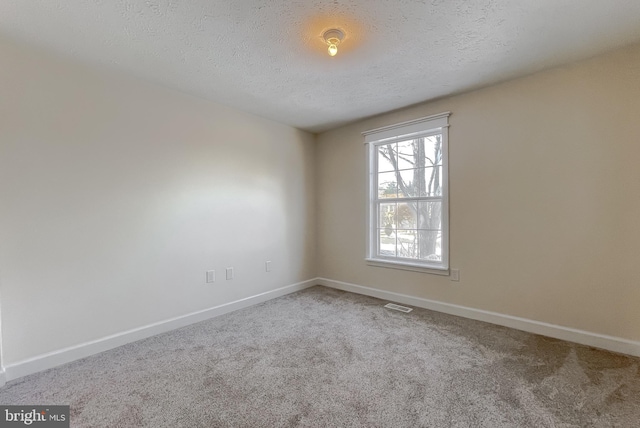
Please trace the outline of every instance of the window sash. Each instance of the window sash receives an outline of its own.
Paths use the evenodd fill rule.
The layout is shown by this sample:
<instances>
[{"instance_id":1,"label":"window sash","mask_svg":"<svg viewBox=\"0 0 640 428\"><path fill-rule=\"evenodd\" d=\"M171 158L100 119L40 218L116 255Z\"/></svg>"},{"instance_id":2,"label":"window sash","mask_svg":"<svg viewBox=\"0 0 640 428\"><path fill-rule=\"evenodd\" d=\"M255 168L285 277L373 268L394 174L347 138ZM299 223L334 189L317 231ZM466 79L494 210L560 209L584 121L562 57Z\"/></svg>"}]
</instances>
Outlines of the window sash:
<instances>
[{"instance_id":1,"label":"window sash","mask_svg":"<svg viewBox=\"0 0 640 428\"><path fill-rule=\"evenodd\" d=\"M449 264L448 188L448 112L443 114L404 123L363 133L368 147L367 154L368 158L367 169L369 197L367 206L369 211L367 218L367 249L366 260L373 265L388 263L391 267L404 268L442 274L448 272ZM435 135L442 135L441 145L442 157L441 165L442 171L441 195L431 196L399 196L383 198L379 197L378 180L378 147L385 145L410 140L429 137ZM436 261L410 257L381 255L379 232L380 228L380 205L386 203L408 203L422 202L440 202L441 212L440 229L406 229L410 230L432 232L440 232L441 261ZM402 170L411 170L417 168L406 168Z\"/></svg>"}]
</instances>

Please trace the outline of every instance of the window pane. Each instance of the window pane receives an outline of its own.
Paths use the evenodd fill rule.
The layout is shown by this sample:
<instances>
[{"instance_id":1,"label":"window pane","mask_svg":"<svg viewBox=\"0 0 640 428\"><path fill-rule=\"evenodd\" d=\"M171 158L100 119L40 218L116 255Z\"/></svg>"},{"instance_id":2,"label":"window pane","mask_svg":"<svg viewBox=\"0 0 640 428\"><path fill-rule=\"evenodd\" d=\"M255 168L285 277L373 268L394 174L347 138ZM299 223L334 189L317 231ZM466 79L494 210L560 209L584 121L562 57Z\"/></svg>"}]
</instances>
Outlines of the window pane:
<instances>
[{"instance_id":1,"label":"window pane","mask_svg":"<svg viewBox=\"0 0 640 428\"><path fill-rule=\"evenodd\" d=\"M397 145L398 170L408 169L412 169L416 167L416 156L417 158L420 142L420 140L410 140L406 141L400 142Z\"/></svg>"},{"instance_id":2,"label":"window pane","mask_svg":"<svg viewBox=\"0 0 640 428\"><path fill-rule=\"evenodd\" d=\"M428 167L438 165L442 165L442 147L441 143L442 135L440 134L438 135L432 136L424 138L424 145L425 167Z\"/></svg>"},{"instance_id":3,"label":"window pane","mask_svg":"<svg viewBox=\"0 0 640 428\"><path fill-rule=\"evenodd\" d=\"M418 202L417 228L419 229L442 230L442 203L439 201L431 201L427 202Z\"/></svg>"},{"instance_id":4,"label":"window pane","mask_svg":"<svg viewBox=\"0 0 640 428\"><path fill-rule=\"evenodd\" d=\"M418 258L417 235L418 232L415 230L397 230L397 248L396 252L398 257L411 258L415 259Z\"/></svg>"},{"instance_id":5,"label":"window pane","mask_svg":"<svg viewBox=\"0 0 640 428\"><path fill-rule=\"evenodd\" d=\"M378 255L385 256L396 256L396 236L395 231L388 233L386 233L390 231L382 229L378 229Z\"/></svg>"},{"instance_id":6,"label":"window pane","mask_svg":"<svg viewBox=\"0 0 640 428\"><path fill-rule=\"evenodd\" d=\"M397 203L380 203L379 207L378 228L387 231L389 236L397 227Z\"/></svg>"},{"instance_id":7,"label":"window pane","mask_svg":"<svg viewBox=\"0 0 640 428\"><path fill-rule=\"evenodd\" d=\"M416 180L419 178L418 174L418 170L405 170L400 172L402 182L398 184L398 197L416 197L419 193Z\"/></svg>"},{"instance_id":8,"label":"window pane","mask_svg":"<svg viewBox=\"0 0 640 428\"><path fill-rule=\"evenodd\" d=\"M417 229L417 214L418 202L414 202L410 203L398 203L397 210L397 229Z\"/></svg>"},{"instance_id":9,"label":"window pane","mask_svg":"<svg viewBox=\"0 0 640 428\"><path fill-rule=\"evenodd\" d=\"M366 135L368 162L373 169L370 173L368 191L370 195L369 205L370 225L368 240L367 257L400 266L407 263L428 267L447 267L448 255L442 251L448 247L448 236L447 219L443 217L443 211L447 211L447 195L443 193L448 184L443 154L447 147L447 132L442 127L448 124L447 113L429 119L425 118L423 127L421 122L413 122L373 131Z\"/></svg>"},{"instance_id":10,"label":"window pane","mask_svg":"<svg viewBox=\"0 0 640 428\"><path fill-rule=\"evenodd\" d=\"M418 238L418 255L421 260L430 261L442 261L442 244L441 240L442 234L438 231L427 231L421 230L417 232Z\"/></svg>"},{"instance_id":11,"label":"window pane","mask_svg":"<svg viewBox=\"0 0 640 428\"><path fill-rule=\"evenodd\" d=\"M419 196L442 196L442 166L437 167L430 167L423 170L419 171L420 178L419 179Z\"/></svg>"},{"instance_id":12,"label":"window pane","mask_svg":"<svg viewBox=\"0 0 640 428\"><path fill-rule=\"evenodd\" d=\"M377 147L378 163L378 172L393 171L394 169L392 164L389 159L395 159L397 151L397 144L391 144L387 145L381 145Z\"/></svg>"},{"instance_id":13,"label":"window pane","mask_svg":"<svg viewBox=\"0 0 640 428\"><path fill-rule=\"evenodd\" d=\"M397 189L396 172L378 173L378 198L397 198Z\"/></svg>"}]
</instances>

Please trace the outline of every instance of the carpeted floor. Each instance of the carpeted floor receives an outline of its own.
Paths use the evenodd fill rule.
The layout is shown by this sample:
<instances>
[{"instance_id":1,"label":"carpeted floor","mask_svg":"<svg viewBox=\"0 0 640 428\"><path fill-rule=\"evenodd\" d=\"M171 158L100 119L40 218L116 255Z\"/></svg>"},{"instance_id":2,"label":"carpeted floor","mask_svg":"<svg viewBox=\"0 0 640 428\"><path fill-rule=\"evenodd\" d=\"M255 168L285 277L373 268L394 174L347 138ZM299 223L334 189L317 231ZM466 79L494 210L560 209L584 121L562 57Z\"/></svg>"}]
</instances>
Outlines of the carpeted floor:
<instances>
[{"instance_id":1,"label":"carpeted floor","mask_svg":"<svg viewBox=\"0 0 640 428\"><path fill-rule=\"evenodd\" d=\"M0 392L0 404L70 404L72 427L277 427L281 426L340 427L640 427L640 359L628 357L479 322L419 309L407 314L383 308L384 301L318 286L243 310L131 344L8 383Z\"/></svg>"}]
</instances>

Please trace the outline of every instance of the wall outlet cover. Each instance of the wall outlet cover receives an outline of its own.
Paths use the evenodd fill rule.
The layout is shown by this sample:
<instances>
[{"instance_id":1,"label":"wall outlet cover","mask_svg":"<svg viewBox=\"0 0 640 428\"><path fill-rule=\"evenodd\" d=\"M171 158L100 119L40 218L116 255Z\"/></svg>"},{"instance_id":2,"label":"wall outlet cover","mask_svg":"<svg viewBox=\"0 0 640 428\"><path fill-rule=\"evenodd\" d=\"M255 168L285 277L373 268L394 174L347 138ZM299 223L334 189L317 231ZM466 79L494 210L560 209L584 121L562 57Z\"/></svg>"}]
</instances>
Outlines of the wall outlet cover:
<instances>
[{"instance_id":1,"label":"wall outlet cover","mask_svg":"<svg viewBox=\"0 0 640 428\"><path fill-rule=\"evenodd\" d=\"M206 281L207 283L211 283L215 282L215 270L210 270L206 272Z\"/></svg>"}]
</instances>

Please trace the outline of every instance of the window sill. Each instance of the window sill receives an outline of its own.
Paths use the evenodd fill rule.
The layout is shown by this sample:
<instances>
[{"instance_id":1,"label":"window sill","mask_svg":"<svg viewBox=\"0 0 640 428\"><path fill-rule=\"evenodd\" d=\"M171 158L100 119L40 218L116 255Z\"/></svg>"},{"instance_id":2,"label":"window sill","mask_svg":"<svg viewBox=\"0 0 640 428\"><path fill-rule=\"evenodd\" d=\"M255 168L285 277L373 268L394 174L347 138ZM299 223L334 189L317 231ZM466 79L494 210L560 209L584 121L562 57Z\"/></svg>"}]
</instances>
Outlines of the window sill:
<instances>
[{"instance_id":1,"label":"window sill","mask_svg":"<svg viewBox=\"0 0 640 428\"><path fill-rule=\"evenodd\" d=\"M446 276L450 275L449 269L447 268L428 267L420 264L416 264L393 261L366 258L367 265L371 266L403 270L418 272L437 275Z\"/></svg>"}]
</instances>

